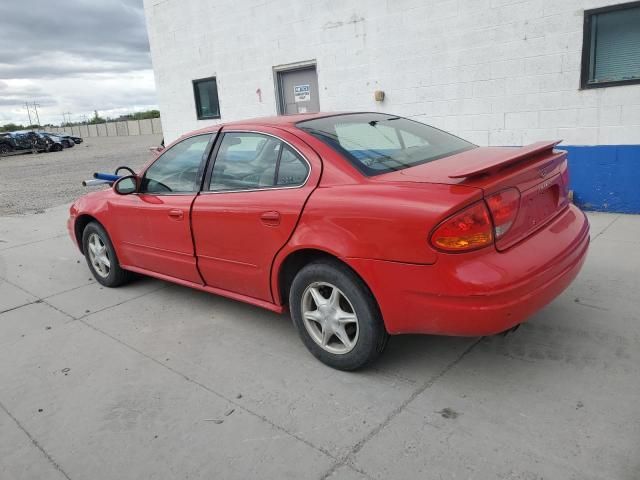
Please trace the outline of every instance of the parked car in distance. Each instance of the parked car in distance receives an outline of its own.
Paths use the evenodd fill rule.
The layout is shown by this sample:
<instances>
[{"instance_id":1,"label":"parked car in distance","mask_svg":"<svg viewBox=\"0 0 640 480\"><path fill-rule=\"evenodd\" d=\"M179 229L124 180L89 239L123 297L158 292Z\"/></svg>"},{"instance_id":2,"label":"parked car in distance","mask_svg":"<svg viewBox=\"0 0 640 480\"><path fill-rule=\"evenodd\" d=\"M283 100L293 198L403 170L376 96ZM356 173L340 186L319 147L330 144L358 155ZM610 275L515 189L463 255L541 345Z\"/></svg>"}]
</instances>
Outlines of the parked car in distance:
<instances>
[{"instance_id":1,"label":"parked car in distance","mask_svg":"<svg viewBox=\"0 0 640 480\"><path fill-rule=\"evenodd\" d=\"M49 143L49 151L55 151L55 152L63 150L68 144L68 140L66 141L60 137L56 135L47 133L40 133L43 137L47 139Z\"/></svg>"},{"instance_id":2,"label":"parked car in distance","mask_svg":"<svg viewBox=\"0 0 640 480\"><path fill-rule=\"evenodd\" d=\"M61 132L56 133L52 132L41 132L47 134L56 136L61 138L65 143L64 145L66 149L72 147L76 144L79 144L83 142L83 138L74 136Z\"/></svg>"},{"instance_id":3,"label":"parked car in distance","mask_svg":"<svg viewBox=\"0 0 640 480\"><path fill-rule=\"evenodd\" d=\"M288 309L298 333L309 351L328 366L351 371L373 361L382 351L390 335L413 333L467 336L491 335L513 329L565 290L582 268L590 242L588 218L569 201L567 153L555 148L557 141L540 142L524 147L479 147L448 133L415 121L383 113L347 113L294 115L227 123L188 133L170 145L136 174L119 178L110 189L89 193L72 204L67 228L99 284L111 287L123 285L135 271L280 312Z\"/></svg>"},{"instance_id":4,"label":"parked car in distance","mask_svg":"<svg viewBox=\"0 0 640 480\"><path fill-rule=\"evenodd\" d=\"M48 151L50 145L47 139L35 132L29 131L23 131L19 132L10 132L0 134L0 154L8 154L12 152L16 152L21 151L26 153L30 151L41 152Z\"/></svg>"},{"instance_id":5,"label":"parked car in distance","mask_svg":"<svg viewBox=\"0 0 640 480\"><path fill-rule=\"evenodd\" d=\"M15 137L9 133L2 133L0 136L0 155L5 155L19 149L24 149L19 147Z\"/></svg>"}]
</instances>

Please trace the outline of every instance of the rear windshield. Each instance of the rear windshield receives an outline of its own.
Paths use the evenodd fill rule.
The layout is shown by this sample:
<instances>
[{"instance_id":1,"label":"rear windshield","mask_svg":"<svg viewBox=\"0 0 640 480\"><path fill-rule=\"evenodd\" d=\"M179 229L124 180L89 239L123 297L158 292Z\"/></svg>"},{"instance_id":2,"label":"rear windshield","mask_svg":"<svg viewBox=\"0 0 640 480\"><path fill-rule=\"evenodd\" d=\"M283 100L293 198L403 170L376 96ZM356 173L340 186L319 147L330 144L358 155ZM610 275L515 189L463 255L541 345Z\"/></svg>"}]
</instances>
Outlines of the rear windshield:
<instances>
[{"instance_id":1,"label":"rear windshield","mask_svg":"<svg viewBox=\"0 0 640 480\"><path fill-rule=\"evenodd\" d=\"M391 115L374 113L358 113L333 116L298 122L296 126L319 139L340 153L365 175L371 176L403 169L432 161L477 147L471 143L436 128L411 120Z\"/></svg>"}]
</instances>

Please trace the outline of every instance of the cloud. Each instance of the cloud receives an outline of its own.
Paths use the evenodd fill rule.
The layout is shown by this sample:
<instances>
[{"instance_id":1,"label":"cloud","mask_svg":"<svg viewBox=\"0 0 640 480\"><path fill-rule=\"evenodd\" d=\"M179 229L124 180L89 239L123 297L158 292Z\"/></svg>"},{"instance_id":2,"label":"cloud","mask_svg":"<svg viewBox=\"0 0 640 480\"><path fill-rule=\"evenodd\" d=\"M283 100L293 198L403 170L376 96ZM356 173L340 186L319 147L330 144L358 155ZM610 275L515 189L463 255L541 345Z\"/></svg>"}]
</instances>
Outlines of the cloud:
<instances>
[{"instance_id":1,"label":"cloud","mask_svg":"<svg viewBox=\"0 0 640 480\"><path fill-rule=\"evenodd\" d=\"M62 121L61 113L69 111L80 117L96 109L103 111L129 110L157 106L142 0L68 0L63 3L49 0L24 0L19 2L5 2L0 17L0 72L0 122L12 121L23 123L28 122L26 108L18 108L26 101L40 103L40 121L56 123Z\"/></svg>"},{"instance_id":2,"label":"cloud","mask_svg":"<svg viewBox=\"0 0 640 480\"><path fill-rule=\"evenodd\" d=\"M141 1L111 0L68 0L62 3L45 0L28 0L17 2L10 2L2 7L2 29L0 29L0 43L11 48L3 48L0 54L0 63L14 64L18 62L27 62L32 59L48 54L58 54L65 52L81 58L90 59L119 60L125 62L132 60L132 66L140 67L140 53L146 58L145 67L150 68L149 49ZM50 59L49 65L55 65L55 59Z\"/></svg>"}]
</instances>

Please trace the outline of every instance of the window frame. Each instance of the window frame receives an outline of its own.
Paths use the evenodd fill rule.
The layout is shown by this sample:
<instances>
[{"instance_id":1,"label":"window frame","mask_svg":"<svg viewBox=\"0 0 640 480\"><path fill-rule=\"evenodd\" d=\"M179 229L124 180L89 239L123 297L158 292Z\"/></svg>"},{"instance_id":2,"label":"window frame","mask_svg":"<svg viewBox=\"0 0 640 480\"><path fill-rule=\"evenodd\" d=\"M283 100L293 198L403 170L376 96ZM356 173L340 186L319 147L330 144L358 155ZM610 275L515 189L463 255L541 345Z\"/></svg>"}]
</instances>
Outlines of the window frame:
<instances>
[{"instance_id":1,"label":"window frame","mask_svg":"<svg viewBox=\"0 0 640 480\"><path fill-rule=\"evenodd\" d=\"M595 15L607 13L620 10L624 10L636 8L640 8L640 0L631 2L584 10L583 29L583 38L581 62L581 66L580 89L604 88L614 86L631 85L640 83L640 78L634 79L617 80L594 83L589 83L589 73L591 60L592 26L592 20Z\"/></svg>"},{"instance_id":2,"label":"window frame","mask_svg":"<svg viewBox=\"0 0 640 480\"><path fill-rule=\"evenodd\" d=\"M221 119L221 114L220 101L216 76L212 76L204 78L194 79L193 78L192 83L197 119L200 120ZM206 115L208 116L201 115L201 101L198 89L198 84L213 80L215 83L215 87L218 106L218 115Z\"/></svg>"},{"instance_id":3,"label":"window frame","mask_svg":"<svg viewBox=\"0 0 640 480\"><path fill-rule=\"evenodd\" d=\"M254 130L235 129L231 130L220 130L214 147L210 157L202 183L200 194L214 194L245 193L263 191L283 190L304 188L307 184L312 172L312 167L311 163L296 147L286 140L276 135L262 131ZM274 186L245 189L234 189L213 191L209 190L211 178L216 161L218 153L224 137L228 133L246 133L257 134L272 137L291 148L307 165L307 174L304 180L301 184L297 185ZM278 156L278 162L280 159L282 149Z\"/></svg>"},{"instance_id":4,"label":"window frame","mask_svg":"<svg viewBox=\"0 0 640 480\"><path fill-rule=\"evenodd\" d=\"M217 140L220 130L219 131L203 132L188 136L180 139L167 148L151 163L138 175L140 184L140 190L134 194L160 196L194 196L201 192L203 187L203 181L204 173L212 151L212 147ZM193 138L207 135L211 136L203 153L196 178L195 189L191 192L150 192L141 190L148 170L160 160L168 152L181 143Z\"/></svg>"}]
</instances>

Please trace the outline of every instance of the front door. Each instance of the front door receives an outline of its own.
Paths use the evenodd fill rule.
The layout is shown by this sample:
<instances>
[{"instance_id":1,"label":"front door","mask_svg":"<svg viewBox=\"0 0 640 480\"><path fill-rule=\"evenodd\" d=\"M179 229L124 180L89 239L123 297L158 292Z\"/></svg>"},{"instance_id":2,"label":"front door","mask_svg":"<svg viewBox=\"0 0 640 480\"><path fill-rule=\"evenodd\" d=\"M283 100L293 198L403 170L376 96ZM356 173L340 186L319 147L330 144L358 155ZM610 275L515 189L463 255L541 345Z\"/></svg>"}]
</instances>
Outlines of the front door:
<instances>
[{"instance_id":1,"label":"front door","mask_svg":"<svg viewBox=\"0 0 640 480\"><path fill-rule=\"evenodd\" d=\"M271 265L276 254L287 242L295 227L306 200L318 182L320 169L318 156L307 146L296 144L297 136L263 126L263 133L236 131L224 131L218 147L212 171L208 173L202 193L195 200L192 212L192 227L199 269L206 285L267 301L272 301L270 282Z\"/></svg>"},{"instance_id":2,"label":"front door","mask_svg":"<svg viewBox=\"0 0 640 480\"><path fill-rule=\"evenodd\" d=\"M307 67L277 72L277 80L279 92L279 114L314 113L320 111L317 73L315 66Z\"/></svg>"},{"instance_id":3,"label":"front door","mask_svg":"<svg viewBox=\"0 0 640 480\"><path fill-rule=\"evenodd\" d=\"M197 270L190 225L190 210L198 190L208 147L212 134L205 134L187 138L175 144L160 155L143 174L140 191L136 194L122 196L112 207L114 211L115 232L121 249L118 253L122 265L137 267L179 279L199 283L203 283Z\"/></svg>"}]
</instances>

